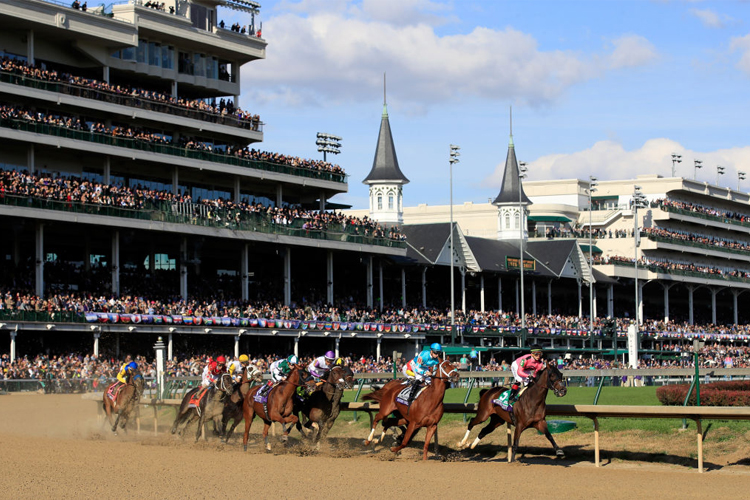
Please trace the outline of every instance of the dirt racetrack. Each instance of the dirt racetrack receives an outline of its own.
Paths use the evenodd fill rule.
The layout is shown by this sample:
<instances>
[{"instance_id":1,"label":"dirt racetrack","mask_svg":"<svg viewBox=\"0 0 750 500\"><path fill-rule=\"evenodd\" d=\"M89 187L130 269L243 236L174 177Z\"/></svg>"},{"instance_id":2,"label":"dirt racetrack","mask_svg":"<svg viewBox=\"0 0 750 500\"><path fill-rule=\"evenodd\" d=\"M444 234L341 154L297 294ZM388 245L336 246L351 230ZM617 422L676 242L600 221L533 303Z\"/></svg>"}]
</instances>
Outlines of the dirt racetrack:
<instances>
[{"instance_id":1,"label":"dirt racetrack","mask_svg":"<svg viewBox=\"0 0 750 500\"><path fill-rule=\"evenodd\" d=\"M0 490L5 498L129 498L229 498L233 497L291 499L332 497L338 499L398 499L412 496L450 498L493 498L519 495L536 498L586 499L695 498L721 497L746 498L750 489L750 468L746 459L729 460L701 474L686 464L649 463L647 453L642 460L606 460L601 468L595 469L590 449L563 460L553 459L542 438L527 430L522 439L522 463L506 464L504 451L497 453L494 445L484 445L485 453L469 455L450 451L461 434L461 426L441 431L441 443L447 446L448 461L432 459L425 463L419 460L423 434L417 436L416 443L396 457L381 445L373 451L362 448L363 428L337 422L330 445L316 452L293 438L288 448L275 441L273 453L262 453L256 437L262 427L256 419L251 432L251 448L244 454L237 440L226 446L214 439L193 444L191 437L182 441L164 432L155 437L146 411L140 436L132 430L127 436L113 436L101 427L94 402L83 400L80 395L25 395L0 395ZM159 429L166 431L170 423L166 417ZM499 431L494 439L495 446L504 437ZM578 448L574 443L562 441L563 447Z\"/></svg>"}]
</instances>

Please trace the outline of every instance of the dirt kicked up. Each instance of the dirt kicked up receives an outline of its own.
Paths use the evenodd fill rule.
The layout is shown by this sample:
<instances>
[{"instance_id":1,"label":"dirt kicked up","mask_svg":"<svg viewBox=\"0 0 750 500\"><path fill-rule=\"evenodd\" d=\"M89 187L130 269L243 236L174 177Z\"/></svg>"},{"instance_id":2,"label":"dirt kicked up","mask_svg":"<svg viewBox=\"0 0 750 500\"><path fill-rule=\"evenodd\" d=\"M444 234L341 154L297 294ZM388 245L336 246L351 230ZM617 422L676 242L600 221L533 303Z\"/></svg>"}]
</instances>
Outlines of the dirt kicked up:
<instances>
[{"instance_id":1,"label":"dirt kicked up","mask_svg":"<svg viewBox=\"0 0 750 500\"><path fill-rule=\"evenodd\" d=\"M605 460L602 468L595 468L590 448L584 452L585 444L561 441L561 445L574 453L561 460L552 457L543 437L530 430L522 437L520 463L508 464L500 444L505 434L497 431L479 453L458 452L453 449L465 430L459 425L440 427L440 440L448 460L421 461L422 434L396 458L385 446L368 449L362 447L363 427L340 421L334 426L329 444L315 450L293 437L288 448L274 440L272 453L263 453L258 438L262 425L253 425L250 450L244 454L237 439L227 446L216 439L195 443L189 438L181 440L164 431L154 437L144 411L144 425L139 436L132 429L128 435L112 436L98 419L95 403L81 399L81 395L0 395L0 490L5 498L131 498L228 498L232 497L298 499L329 497L340 499L396 499L414 496L440 498L475 498L522 497L576 499L619 498L704 499L713 496L745 499L750 489L750 469L747 458L733 457L701 474L684 463L650 463L648 453L625 460ZM162 426L166 432L171 421Z\"/></svg>"}]
</instances>

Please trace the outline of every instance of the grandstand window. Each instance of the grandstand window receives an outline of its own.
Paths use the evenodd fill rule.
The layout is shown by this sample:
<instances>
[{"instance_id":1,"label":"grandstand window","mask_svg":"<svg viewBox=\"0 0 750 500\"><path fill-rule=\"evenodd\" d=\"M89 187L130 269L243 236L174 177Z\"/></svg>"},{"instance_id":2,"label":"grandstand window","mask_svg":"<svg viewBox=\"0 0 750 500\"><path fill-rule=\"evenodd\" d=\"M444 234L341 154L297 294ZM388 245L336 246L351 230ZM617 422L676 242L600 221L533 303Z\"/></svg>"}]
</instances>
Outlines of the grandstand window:
<instances>
[{"instance_id":1,"label":"grandstand window","mask_svg":"<svg viewBox=\"0 0 750 500\"><path fill-rule=\"evenodd\" d=\"M170 259L168 254L154 254L154 270L176 270L176 259ZM149 269L149 261L150 257L146 257L143 263L144 268Z\"/></svg>"},{"instance_id":2,"label":"grandstand window","mask_svg":"<svg viewBox=\"0 0 750 500\"><path fill-rule=\"evenodd\" d=\"M56 262L58 259L58 255L55 253L47 253L46 256L46 262Z\"/></svg>"},{"instance_id":3,"label":"grandstand window","mask_svg":"<svg viewBox=\"0 0 750 500\"><path fill-rule=\"evenodd\" d=\"M179 52L178 72L181 73L192 75L194 71L193 68L193 63L191 59L190 54L186 52Z\"/></svg>"},{"instance_id":4,"label":"grandstand window","mask_svg":"<svg viewBox=\"0 0 750 500\"><path fill-rule=\"evenodd\" d=\"M170 46L163 46L161 51L162 61L162 68L167 69L173 69L174 67L173 61L174 57L174 47Z\"/></svg>"},{"instance_id":5,"label":"grandstand window","mask_svg":"<svg viewBox=\"0 0 750 500\"><path fill-rule=\"evenodd\" d=\"M200 29L205 30L209 29L208 14L208 9L204 6L199 5L192 3L190 5L190 19L194 27Z\"/></svg>"},{"instance_id":6,"label":"grandstand window","mask_svg":"<svg viewBox=\"0 0 750 500\"><path fill-rule=\"evenodd\" d=\"M377 208L378 210L382 210L383 206L383 199L382 194L379 194L377 197Z\"/></svg>"},{"instance_id":7,"label":"grandstand window","mask_svg":"<svg viewBox=\"0 0 750 500\"><path fill-rule=\"evenodd\" d=\"M160 66L161 62L161 45L153 42L149 42L149 65L154 66Z\"/></svg>"},{"instance_id":8,"label":"grandstand window","mask_svg":"<svg viewBox=\"0 0 750 500\"><path fill-rule=\"evenodd\" d=\"M218 59L214 57L206 58L206 77L214 79L218 79Z\"/></svg>"},{"instance_id":9,"label":"grandstand window","mask_svg":"<svg viewBox=\"0 0 750 500\"><path fill-rule=\"evenodd\" d=\"M194 53L193 66L194 75L202 77L205 76L205 58L204 54Z\"/></svg>"},{"instance_id":10,"label":"grandstand window","mask_svg":"<svg viewBox=\"0 0 750 500\"><path fill-rule=\"evenodd\" d=\"M136 49L133 47L129 47L122 49L120 52L120 56L122 60L128 60L133 61L136 57Z\"/></svg>"},{"instance_id":11,"label":"grandstand window","mask_svg":"<svg viewBox=\"0 0 750 500\"><path fill-rule=\"evenodd\" d=\"M113 58L120 59L120 55L121 51L119 50L117 50L113 52L109 55Z\"/></svg>"},{"instance_id":12,"label":"grandstand window","mask_svg":"<svg viewBox=\"0 0 750 500\"><path fill-rule=\"evenodd\" d=\"M514 229L516 229L520 228L520 224L519 220L520 214L521 213L517 212L514 215Z\"/></svg>"},{"instance_id":13,"label":"grandstand window","mask_svg":"<svg viewBox=\"0 0 750 500\"><path fill-rule=\"evenodd\" d=\"M136 62L141 63L147 63L147 50L148 42L140 38L136 51Z\"/></svg>"},{"instance_id":14,"label":"grandstand window","mask_svg":"<svg viewBox=\"0 0 750 500\"><path fill-rule=\"evenodd\" d=\"M510 229L510 217L509 213L506 212L505 217L504 225L506 229Z\"/></svg>"},{"instance_id":15,"label":"grandstand window","mask_svg":"<svg viewBox=\"0 0 750 500\"><path fill-rule=\"evenodd\" d=\"M389 210L393 210L394 208L394 198L393 194L390 194L388 198L388 208Z\"/></svg>"}]
</instances>

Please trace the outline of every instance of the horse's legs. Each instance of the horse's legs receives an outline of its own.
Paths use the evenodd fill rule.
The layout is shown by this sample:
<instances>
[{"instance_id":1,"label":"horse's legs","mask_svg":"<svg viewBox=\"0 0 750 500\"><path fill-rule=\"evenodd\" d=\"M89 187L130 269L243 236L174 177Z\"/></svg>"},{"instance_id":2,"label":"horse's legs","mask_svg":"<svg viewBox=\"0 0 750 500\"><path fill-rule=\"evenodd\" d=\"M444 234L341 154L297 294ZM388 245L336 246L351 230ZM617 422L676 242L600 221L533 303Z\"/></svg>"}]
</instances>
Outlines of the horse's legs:
<instances>
[{"instance_id":1,"label":"horse's legs","mask_svg":"<svg viewBox=\"0 0 750 500\"><path fill-rule=\"evenodd\" d=\"M434 452L436 456L441 457L440 452L438 440L438 432L437 423L435 426L434 438L435 444L434 442L435 446Z\"/></svg>"},{"instance_id":2,"label":"horse's legs","mask_svg":"<svg viewBox=\"0 0 750 500\"><path fill-rule=\"evenodd\" d=\"M469 421L466 432L462 440L458 444L459 448L463 447L466 443L469 437L471 431L475 426L480 424L487 420L494 411L492 411L492 403L489 405L482 405L480 400L480 406L475 417L474 417Z\"/></svg>"},{"instance_id":3,"label":"horse's legs","mask_svg":"<svg viewBox=\"0 0 750 500\"><path fill-rule=\"evenodd\" d=\"M514 462L517 451L521 433L525 430L526 426L521 426L519 421L514 430L514 434L513 445L511 451L510 462Z\"/></svg>"},{"instance_id":4,"label":"horse's legs","mask_svg":"<svg viewBox=\"0 0 750 500\"><path fill-rule=\"evenodd\" d=\"M392 447L391 450L393 453L397 453L407 446L410 440L417 429L416 422L409 422L409 424L400 445L395 447Z\"/></svg>"},{"instance_id":5,"label":"horse's legs","mask_svg":"<svg viewBox=\"0 0 750 500\"><path fill-rule=\"evenodd\" d=\"M490 414L490 420L488 424L481 430L469 448L474 449L483 438L492 432L498 427L505 423L503 419L495 413Z\"/></svg>"},{"instance_id":6,"label":"horse's legs","mask_svg":"<svg viewBox=\"0 0 750 500\"><path fill-rule=\"evenodd\" d=\"M269 421L265 421L264 424L263 436L265 445L266 451L269 452L271 451L271 447L268 439L268 435L269 429L273 422Z\"/></svg>"},{"instance_id":7,"label":"horse's legs","mask_svg":"<svg viewBox=\"0 0 750 500\"><path fill-rule=\"evenodd\" d=\"M199 417L198 420L197 430L196 431L195 442L198 442L204 429L204 425L206 424L205 414L205 410L203 411ZM207 440L207 435L206 438Z\"/></svg>"},{"instance_id":8,"label":"horse's legs","mask_svg":"<svg viewBox=\"0 0 750 500\"><path fill-rule=\"evenodd\" d=\"M249 432L253 420L255 416L253 409L251 407L247 409L243 409L245 423L245 427L243 437L243 445L244 451L247 451L247 447Z\"/></svg>"},{"instance_id":9,"label":"horse's legs","mask_svg":"<svg viewBox=\"0 0 750 500\"><path fill-rule=\"evenodd\" d=\"M423 460L428 460L428 451L430 443L434 435L436 440L435 445L436 455L439 455L437 441L437 424L435 424L426 428L426 433L423 452Z\"/></svg>"},{"instance_id":10,"label":"horse's legs","mask_svg":"<svg viewBox=\"0 0 750 500\"><path fill-rule=\"evenodd\" d=\"M554 449L556 457L563 458L565 457L564 451L558 446L553 437L549 431L548 426L546 420L541 420L534 424L534 426L537 430L543 433L548 440L552 445Z\"/></svg>"},{"instance_id":11,"label":"horse's legs","mask_svg":"<svg viewBox=\"0 0 750 500\"><path fill-rule=\"evenodd\" d=\"M371 442L372 444L374 433L375 435L375 430L379 422L385 418L390 412L387 414L381 414L382 410L377 413L372 422L371 432L366 440L365 439L364 445L368 447Z\"/></svg>"}]
</instances>

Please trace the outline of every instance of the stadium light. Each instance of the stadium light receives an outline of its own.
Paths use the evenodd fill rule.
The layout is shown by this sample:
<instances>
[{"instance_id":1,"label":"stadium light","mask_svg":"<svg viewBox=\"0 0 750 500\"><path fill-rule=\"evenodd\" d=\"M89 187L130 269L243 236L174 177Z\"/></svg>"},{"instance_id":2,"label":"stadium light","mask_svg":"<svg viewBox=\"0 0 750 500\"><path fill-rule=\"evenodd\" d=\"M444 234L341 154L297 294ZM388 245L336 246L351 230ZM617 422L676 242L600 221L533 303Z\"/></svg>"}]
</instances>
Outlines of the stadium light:
<instances>
[{"instance_id":1,"label":"stadium light","mask_svg":"<svg viewBox=\"0 0 750 500\"><path fill-rule=\"evenodd\" d=\"M682 155L677 154L673 152L671 156L672 160L672 177L675 177L676 173L676 164L682 162Z\"/></svg>"},{"instance_id":2,"label":"stadium light","mask_svg":"<svg viewBox=\"0 0 750 500\"><path fill-rule=\"evenodd\" d=\"M327 161L327 153L334 154L340 154L341 143L342 139L341 137L325 133L317 133L316 145L318 146L318 152L323 152L324 156L324 161Z\"/></svg>"},{"instance_id":3,"label":"stadium light","mask_svg":"<svg viewBox=\"0 0 750 500\"><path fill-rule=\"evenodd\" d=\"M460 162L459 158L460 154L460 147L452 144L449 147L449 167L450 201L450 289L451 311L451 345L455 345L455 328L454 275L454 239L453 235L454 231L453 210L452 172L453 165Z\"/></svg>"},{"instance_id":4,"label":"stadium light","mask_svg":"<svg viewBox=\"0 0 750 500\"><path fill-rule=\"evenodd\" d=\"M632 204L633 202L634 218L634 242L635 264L635 312L634 316L636 321L636 327L640 327L641 321L640 317L639 298L640 294L638 280L638 248L640 239L638 219L638 208L645 208L647 205L647 200L641 191L641 186L636 185L634 188Z\"/></svg>"},{"instance_id":5,"label":"stadium light","mask_svg":"<svg viewBox=\"0 0 750 500\"><path fill-rule=\"evenodd\" d=\"M742 171L738 171L738 178L737 191L740 191L740 185L741 181L746 179L746 173Z\"/></svg>"},{"instance_id":6,"label":"stadium light","mask_svg":"<svg viewBox=\"0 0 750 500\"><path fill-rule=\"evenodd\" d=\"M718 165L717 166L716 168L717 172L717 177L716 184L718 187L719 183L720 176L725 174L725 172L726 168L722 166Z\"/></svg>"},{"instance_id":7,"label":"stadium light","mask_svg":"<svg viewBox=\"0 0 750 500\"><path fill-rule=\"evenodd\" d=\"M702 160L695 159L694 162L694 180L697 180L697 170L702 168Z\"/></svg>"},{"instance_id":8,"label":"stadium light","mask_svg":"<svg viewBox=\"0 0 750 500\"><path fill-rule=\"evenodd\" d=\"M589 267L592 275L589 281L590 308L589 327L589 332L590 338L593 338L594 303L593 296L593 241L592 234L593 230L592 223L592 196L593 192L597 191L596 186L598 186L597 178L593 176L589 176L588 202L589 218Z\"/></svg>"},{"instance_id":9,"label":"stadium light","mask_svg":"<svg viewBox=\"0 0 750 500\"><path fill-rule=\"evenodd\" d=\"M526 173L528 170L526 162L519 162L519 184L518 188L519 194L519 236L520 260L519 264L520 274L520 305L521 327L526 329L525 312L524 281L524 216L524 208L522 202L522 191L521 180L527 177Z\"/></svg>"}]
</instances>

